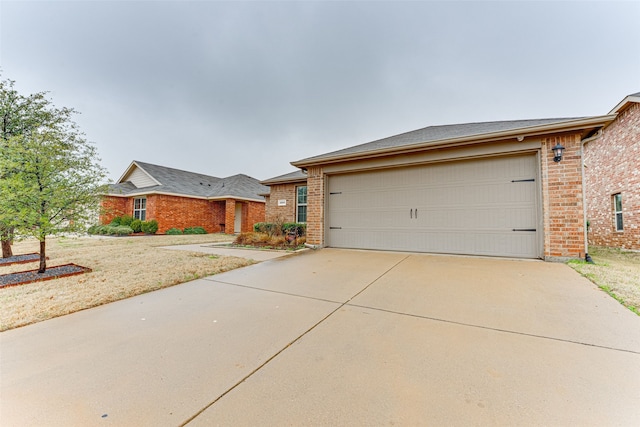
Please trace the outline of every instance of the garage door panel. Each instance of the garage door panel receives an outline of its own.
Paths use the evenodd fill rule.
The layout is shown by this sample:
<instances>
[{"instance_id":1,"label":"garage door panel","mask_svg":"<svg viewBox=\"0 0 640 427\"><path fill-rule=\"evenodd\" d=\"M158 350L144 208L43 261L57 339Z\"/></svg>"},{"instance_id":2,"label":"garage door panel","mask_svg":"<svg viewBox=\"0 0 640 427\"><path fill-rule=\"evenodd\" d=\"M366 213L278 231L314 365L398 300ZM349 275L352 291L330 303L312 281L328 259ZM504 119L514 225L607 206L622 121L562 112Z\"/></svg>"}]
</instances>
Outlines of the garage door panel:
<instances>
[{"instance_id":1,"label":"garage door panel","mask_svg":"<svg viewBox=\"0 0 640 427\"><path fill-rule=\"evenodd\" d=\"M328 189L327 242L330 246L356 248L527 257L538 258L538 235L535 230L538 216L536 173L537 163L534 154L525 156L494 158L340 175L329 177Z\"/></svg>"}]
</instances>

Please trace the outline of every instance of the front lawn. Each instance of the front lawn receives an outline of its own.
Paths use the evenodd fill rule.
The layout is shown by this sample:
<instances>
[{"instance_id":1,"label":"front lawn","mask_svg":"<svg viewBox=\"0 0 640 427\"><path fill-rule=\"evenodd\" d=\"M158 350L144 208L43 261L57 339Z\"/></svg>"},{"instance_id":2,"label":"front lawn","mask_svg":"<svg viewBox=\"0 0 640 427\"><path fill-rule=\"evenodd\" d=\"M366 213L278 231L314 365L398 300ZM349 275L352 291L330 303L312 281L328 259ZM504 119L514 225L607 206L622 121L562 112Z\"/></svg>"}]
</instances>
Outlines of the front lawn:
<instances>
[{"instance_id":1,"label":"front lawn","mask_svg":"<svg viewBox=\"0 0 640 427\"><path fill-rule=\"evenodd\" d=\"M243 258L215 256L201 253L161 249L160 246L187 244L202 244L232 241L234 236L219 234L202 235L120 237L116 238L52 238L47 241L48 266L72 263L91 268L93 272L70 277L9 287L0 289L0 330L5 330L37 322L203 277L245 266L254 262ZM14 255L38 252L38 241L17 242L13 247ZM0 266L0 275L37 268L37 262Z\"/></svg>"},{"instance_id":2,"label":"front lawn","mask_svg":"<svg viewBox=\"0 0 640 427\"><path fill-rule=\"evenodd\" d=\"M588 278L598 286L640 316L640 252L634 252L608 248L590 246L589 252L595 264L589 264L583 261L570 261L568 264L582 275Z\"/></svg>"}]
</instances>

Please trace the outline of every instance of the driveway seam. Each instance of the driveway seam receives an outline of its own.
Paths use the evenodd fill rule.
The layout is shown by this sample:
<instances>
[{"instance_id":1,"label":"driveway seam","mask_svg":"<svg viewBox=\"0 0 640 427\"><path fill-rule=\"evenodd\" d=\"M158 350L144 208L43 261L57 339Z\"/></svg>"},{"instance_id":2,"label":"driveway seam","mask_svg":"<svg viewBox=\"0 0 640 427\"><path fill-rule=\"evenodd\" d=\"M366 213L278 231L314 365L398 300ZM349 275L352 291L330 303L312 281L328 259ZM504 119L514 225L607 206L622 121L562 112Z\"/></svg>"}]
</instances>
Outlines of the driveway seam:
<instances>
[{"instance_id":1,"label":"driveway seam","mask_svg":"<svg viewBox=\"0 0 640 427\"><path fill-rule=\"evenodd\" d=\"M273 293L303 298L313 300L331 303L339 304L343 304L345 302L331 300L309 296L292 293L263 288L252 286L216 280L207 280L209 281L222 284L256 290Z\"/></svg>"},{"instance_id":2,"label":"driveway seam","mask_svg":"<svg viewBox=\"0 0 640 427\"><path fill-rule=\"evenodd\" d=\"M523 332L519 332L486 326L471 324L457 321L438 318L408 313L401 312L385 309L356 304L351 304L347 303L343 304L353 307L369 309L394 314L428 320L475 328L507 333L509 334L525 336L537 338L557 341L586 346L599 348L603 349L636 354L640 355L639 351L618 348L583 342L560 338L546 336Z\"/></svg>"},{"instance_id":3,"label":"driveway seam","mask_svg":"<svg viewBox=\"0 0 640 427\"><path fill-rule=\"evenodd\" d=\"M181 424L180 425L181 427L185 426L194 420L212 406L256 373L282 353L322 323L349 303L351 300L359 295L374 283L387 274L405 260L411 256L407 255L377 277L369 283L358 292L343 303L338 303L340 305L300 335L282 348L232 386ZM226 282L217 282L221 284ZM237 286L244 286L242 285L234 285ZM252 288L255 289L263 289L259 288Z\"/></svg>"}]
</instances>

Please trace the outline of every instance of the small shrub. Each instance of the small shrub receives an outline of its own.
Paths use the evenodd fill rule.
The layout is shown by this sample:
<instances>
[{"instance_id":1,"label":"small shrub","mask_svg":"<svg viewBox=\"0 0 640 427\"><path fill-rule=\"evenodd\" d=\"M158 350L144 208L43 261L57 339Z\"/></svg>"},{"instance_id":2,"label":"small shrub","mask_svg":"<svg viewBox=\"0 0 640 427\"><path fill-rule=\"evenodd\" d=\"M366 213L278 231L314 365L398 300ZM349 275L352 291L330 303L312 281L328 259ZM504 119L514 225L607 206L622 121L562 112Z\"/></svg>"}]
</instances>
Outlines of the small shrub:
<instances>
[{"instance_id":1,"label":"small shrub","mask_svg":"<svg viewBox=\"0 0 640 427\"><path fill-rule=\"evenodd\" d=\"M306 233L306 224L304 223L284 223L282 226L283 234L293 234L297 237L301 237L305 235Z\"/></svg>"},{"instance_id":2,"label":"small shrub","mask_svg":"<svg viewBox=\"0 0 640 427\"><path fill-rule=\"evenodd\" d=\"M144 221L142 222L141 231L145 233L146 234L154 234L157 232L158 228L158 224L156 220L150 220L148 221Z\"/></svg>"},{"instance_id":3,"label":"small shrub","mask_svg":"<svg viewBox=\"0 0 640 427\"><path fill-rule=\"evenodd\" d=\"M91 235L95 235L100 234L99 231L99 229L103 226L99 225L92 225L87 229L87 233Z\"/></svg>"},{"instance_id":4,"label":"small shrub","mask_svg":"<svg viewBox=\"0 0 640 427\"><path fill-rule=\"evenodd\" d=\"M176 228L171 228L165 232L165 234L170 235L182 235L183 233L180 229Z\"/></svg>"},{"instance_id":5,"label":"small shrub","mask_svg":"<svg viewBox=\"0 0 640 427\"><path fill-rule=\"evenodd\" d=\"M122 217L118 216L114 217L109 225L112 226L116 227L120 225L121 225L121 223Z\"/></svg>"},{"instance_id":6,"label":"small shrub","mask_svg":"<svg viewBox=\"0 0 640 427\"><path fill-rule=\"evenodd\" d=\"M142 231L142 221L138 219L134 219L131 223L130 226L136 234Z\"/></svg>"},{"instance_id":7,"label":"small shrub","mask_svg":"<svg viewBox=\"0 0 640 427\"><path fill-rule=\"evenodd\" d=\"M121 236L129 235L133 233L133 230L128 226L119 225L121 226L111 227L110 228L110 234L114 235Z\"/></svg>"},{"instance_id":8,"label":"small shrub","mask_svg":"<svg viewBox=\"0 0 640 427\"><path fill-rule=\"evenodd\" d=\"M184 234L207 234L206 230L202 227L198 226L196 227L188 227L184 229Z\"/></svg>"},{"instance_id":9,"label":"small shrub","mask_svg":"<svg viewBox=\"0 0 640 427\"><path fill-rule=\"evenodd\" d=\"M123 226L129 226L130 228L132 221L135 219L130 215L122 215L124 216L120 217L120 221L119 224Z\"/></svg>"}]
</instances>

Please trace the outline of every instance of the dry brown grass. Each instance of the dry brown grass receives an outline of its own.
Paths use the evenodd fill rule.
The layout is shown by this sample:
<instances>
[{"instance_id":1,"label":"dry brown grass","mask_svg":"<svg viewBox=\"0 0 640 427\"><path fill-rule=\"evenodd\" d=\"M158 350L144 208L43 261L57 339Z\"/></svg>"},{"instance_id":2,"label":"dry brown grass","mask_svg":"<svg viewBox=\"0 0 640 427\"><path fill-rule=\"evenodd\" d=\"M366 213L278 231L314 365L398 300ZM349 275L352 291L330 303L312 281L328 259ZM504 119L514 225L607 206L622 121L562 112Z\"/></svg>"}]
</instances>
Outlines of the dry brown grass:
<instances>
[{"instance_id":1,"label":"dry brown grass","mask_svg":"<svg viewBox=\"0 0 640 427\"><path fill-rule=\"evenodd\" d=\"M588 264L584 262L570 262L569 265L600 287L633 311L640 315L640 252L633 252L607 248L595 247L589 247L589 253L596 264Z\"/></svg>"},{"instance_id":2,"label":"dry brown grass","mask_svg":"<svg viewBox=\"0 0 640 427\"><path fill-rule=\"evenodd\" d=\"M0 330L7 330L148 292L248 265L254 261L236 257L219 257L201 253L163 249L158 246L186 244L212 243L230 240L234 238L221 234L203 235L151 236L112 238L50 238L47 243L48 266L72 263L91 268L93 272L81 275L0 289ZM38 252L38 242L34 241L17 242L13 247L14 255ZM38 262L0 266L0 274L34 269L38 268Z\"/></svg>"}]
</instances>

